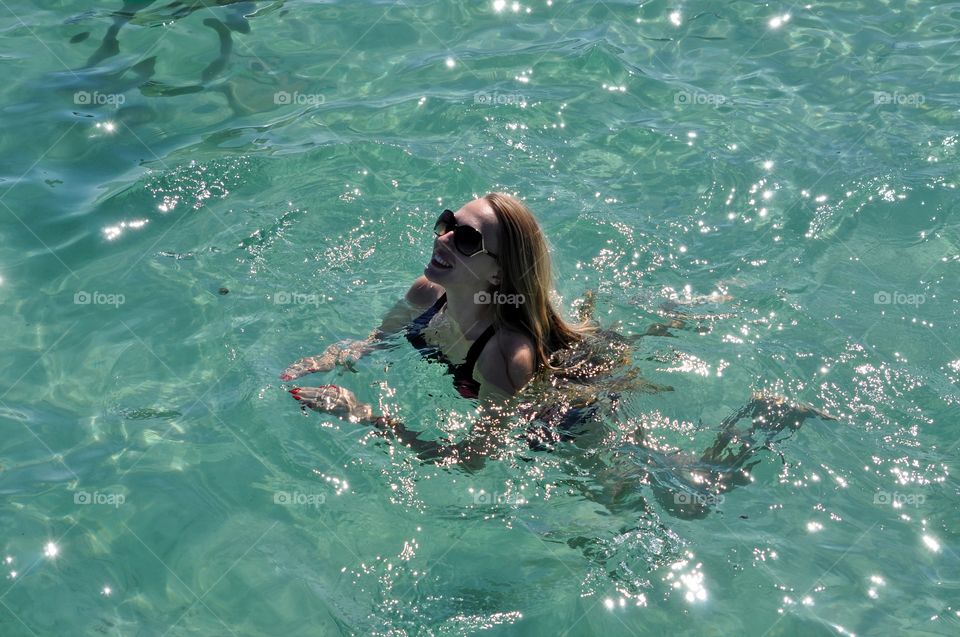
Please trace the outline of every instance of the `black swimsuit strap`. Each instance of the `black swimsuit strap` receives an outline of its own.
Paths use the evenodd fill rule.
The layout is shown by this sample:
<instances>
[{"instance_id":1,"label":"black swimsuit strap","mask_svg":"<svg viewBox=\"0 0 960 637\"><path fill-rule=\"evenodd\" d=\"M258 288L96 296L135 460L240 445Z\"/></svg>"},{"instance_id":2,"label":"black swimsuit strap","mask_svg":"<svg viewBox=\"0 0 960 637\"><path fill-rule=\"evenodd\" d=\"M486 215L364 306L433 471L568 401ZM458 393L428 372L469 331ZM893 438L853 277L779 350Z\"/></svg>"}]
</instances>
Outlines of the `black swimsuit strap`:
<instances>
[{"instance_id":1,"label":"black swimsuit strap","mask_svg":"<svg viewBox=\"0 0 960 637\"><path fill-rule=\"evenodd\" d=\"M490 325L483 333L480 337L475 340L468 351L465 362L459 367L463 370L466 377L472 377L472 372L479 357L484 347L489 340L495 333L494 325Z\"/></svg>"},{"instance_id":2,"label":"black swimsuit strap","mask_svg":"<svg viewBox=\"0 0 960 637\"><path fill-rule=\"evenodd\" d=\"M454 385L462 396L469 398L479 398L480 383L473 378L473 371L476 363L485 345L495 333L495 329L492 324L484 332L471 346L464 363L449 367L454 376Z\"/></svg>"},{"instance_id":3,"label":"black swimsuit strap","mask_svg":"<svg viewBox=\"0 0 960 637\"><path fill-rule=\"evenodd\" d=\"M454 384L463 396L476 397L479 390L479 383L473 379L473 371L476 363L485 345L495 333L495 327L491 325L471 344L464 362L459 364L452 364L438 347L428 344L422 334L423 330L433 317L446 303L445 292L435 303L412 322L407 332L406 337L415 348L421 351L428 360L434 360L447 364L450 372L454 375Z\"/></svg>"},{"instance_id":4,"label":"black swimsuit strap","mask_svg":"<svg viewBox=\"0 0 960 637\"><path fill-rule=\"evenodd\" d=\"M426 325L430 320L446 303L446 293L444 293L435 301L433 305L417 318L414 322L422 327Z\"/></svg>"},{"instance_id":5,"label":"black swimsuit strap","mask_svg":"<svg viewBox=\"0 0 960 637\"><path fill-rule=\"evenodd\" d=\"M446 294L444 293L434 304L413 321L406 335L408 340L418 349L423 349L429 347L421 333L422 331L434 316L446 302Z\"/></svg>"}]
</instances>

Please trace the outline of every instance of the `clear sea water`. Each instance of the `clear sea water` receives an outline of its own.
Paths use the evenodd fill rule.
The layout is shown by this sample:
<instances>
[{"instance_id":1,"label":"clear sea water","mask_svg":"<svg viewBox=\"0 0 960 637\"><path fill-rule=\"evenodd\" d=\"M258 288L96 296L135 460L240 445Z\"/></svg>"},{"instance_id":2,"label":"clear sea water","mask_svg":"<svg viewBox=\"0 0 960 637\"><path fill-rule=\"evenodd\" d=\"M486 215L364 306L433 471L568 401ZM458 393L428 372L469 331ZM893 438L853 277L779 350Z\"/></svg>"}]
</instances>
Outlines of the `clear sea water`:
<instances>
[{"instance_id":1,"label":"clear sea water","mask_svg":"<svg viewBox=\"0 0 960 637\"><path fill-rule=\"evenodd\" d=\"M0 5L0 285L3 361L0 385L0 635L92 635L960 635L960 533L958 529L960 215L956 190L960 3L931 1L725 2L704 0L480 2L428 1L101 2L4 0ZM343 338L363 338L426 265L436 213L495 189L517 193L536 212L552 244L559 299L564 310L593 288L602 322L630 335L685 312L685 327L637 340L634 362L646 378L675 391L628 394L598 442L551 453L514 449L476 473L424 464L363 428L297 409L277 375L287 364ZM663 447L700 452L754 389L776 392L840 415L836 422L814 419L756 453L751 483L732 490L702 519L678 519L651 496L651 480L670 481L654 454L628 442L638 425ZM462 437L471 413L441 369L408 347L375 353L351 371L322 373L299 384L340 383L430 435ZM675 307L675 300L714 293L710 303Z\"/></svg>"}]
</instances>

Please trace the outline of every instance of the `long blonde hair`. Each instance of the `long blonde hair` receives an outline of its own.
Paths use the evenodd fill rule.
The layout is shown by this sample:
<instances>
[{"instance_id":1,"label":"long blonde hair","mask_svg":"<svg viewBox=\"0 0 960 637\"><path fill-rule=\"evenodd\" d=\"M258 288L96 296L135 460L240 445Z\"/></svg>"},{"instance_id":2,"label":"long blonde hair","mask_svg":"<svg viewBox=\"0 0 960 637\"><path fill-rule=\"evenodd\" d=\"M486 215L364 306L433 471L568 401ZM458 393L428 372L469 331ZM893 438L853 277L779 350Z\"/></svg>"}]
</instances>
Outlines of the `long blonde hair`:
<instances>
[{"instance_id":1,"label":"long blonde hair","mask_svg":"<svg viewBox=\"0 0 960 637\"><path fill-rule=\"evenodd\" d=\"M598 327L589 316L581 316L580 323L569 323L562 318L551 302L550 294L554 286L550 255L547 242L537 220L525 204L508 194L493 192L482 197L489 203L500 223L500 246L497 259L501 269L501 281L494 291L507 295L514 295L523 302L494 304L495 320L498 325L504 325L530 336L534 343L536 358L535 364L538 374L570 373L578 366L564 361L570 357L563 355L590 335L597 333Z\"/></svg>"}]
</instances>

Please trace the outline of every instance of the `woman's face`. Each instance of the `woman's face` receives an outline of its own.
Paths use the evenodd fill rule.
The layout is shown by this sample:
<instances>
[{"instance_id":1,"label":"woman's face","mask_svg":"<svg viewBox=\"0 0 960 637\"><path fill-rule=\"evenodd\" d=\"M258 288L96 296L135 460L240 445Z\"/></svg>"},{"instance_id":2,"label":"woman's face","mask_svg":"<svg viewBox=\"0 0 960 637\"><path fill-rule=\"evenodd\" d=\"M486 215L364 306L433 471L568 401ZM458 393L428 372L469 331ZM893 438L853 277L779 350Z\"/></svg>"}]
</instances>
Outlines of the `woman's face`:
<instances>
[{"instance_id":1,"label":"woman's face","mask_svg":"<svg viewBox=\"0 0 960 637\"><path fill-rule=\"evenodd\" d=\"M460 252L454 245L454 232L449 232L435 239L431 259L423 272L427 279L445 288L452 286L465 286L479 291L499 283L499 266L496 259L489 254L479 253L469 257ZM472 200L454 213L457 226L466 225L478 230L482 235L485 249L499 256L499 221L489 203L483 198ZM446 263L449 267L442 265L441 262Z\"/></svg>"}]
</instances>

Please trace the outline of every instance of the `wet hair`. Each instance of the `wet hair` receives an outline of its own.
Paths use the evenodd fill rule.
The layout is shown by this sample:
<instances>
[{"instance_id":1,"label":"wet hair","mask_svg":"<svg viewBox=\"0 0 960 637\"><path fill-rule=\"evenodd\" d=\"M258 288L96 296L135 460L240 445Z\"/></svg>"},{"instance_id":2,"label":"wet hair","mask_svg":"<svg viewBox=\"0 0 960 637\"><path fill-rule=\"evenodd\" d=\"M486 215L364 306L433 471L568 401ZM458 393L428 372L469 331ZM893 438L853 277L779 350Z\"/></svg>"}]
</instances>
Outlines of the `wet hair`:
<instances>
[{"instance_id":1,"label":"wet hair","mask_svg":"<svg viewBox=\"0 0 960 637\"><path fill-rule=\"evenodd\" d=\"M581 315L579 323L566 322L554 306L550 296L554 286L549 247L537 220L525 204L508 194L493 192L483 197L497 216L500 226L498 261L501 269L501 283L490 291L506 295L515 295L516 303L497 303L493 305L496 322L530 336L534 343L536 371L541 374L570 374L584 362L577 363L570 354L580 344L599 331L598 326L588 317Z\"/></svg>"}]
</instances>

